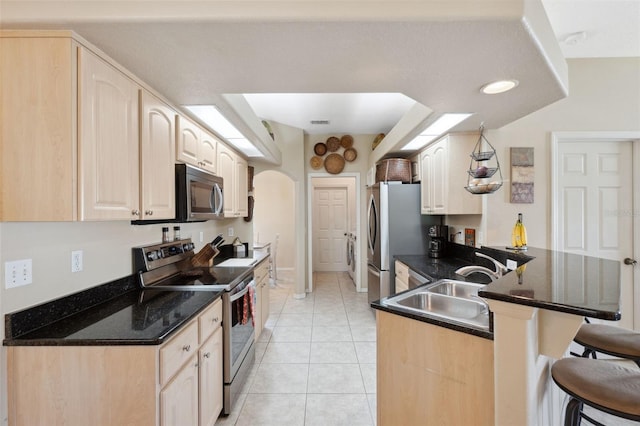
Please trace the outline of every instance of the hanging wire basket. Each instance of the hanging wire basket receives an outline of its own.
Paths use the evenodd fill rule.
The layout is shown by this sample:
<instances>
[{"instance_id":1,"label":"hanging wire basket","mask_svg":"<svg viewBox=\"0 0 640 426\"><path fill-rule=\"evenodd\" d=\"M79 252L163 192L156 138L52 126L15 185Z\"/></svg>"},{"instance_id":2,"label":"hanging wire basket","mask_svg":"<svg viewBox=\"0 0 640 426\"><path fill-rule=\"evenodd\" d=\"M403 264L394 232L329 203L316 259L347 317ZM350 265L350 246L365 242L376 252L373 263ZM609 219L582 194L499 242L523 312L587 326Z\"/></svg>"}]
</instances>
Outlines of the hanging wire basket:
<instances>
[{"instance_id":1,"label":"hanging wire basket","mask_svg":"<svg viewBox=\"0 0 640 426\"><path fill-rule=\"evenodd\" d=\"M496 150L484 136L484 126L481 125L479 138L470 156L471 157L468 174L466 190L473 194L489 194L497 191L503 184L503 178ZM492 179L497 172L500 179Z\"/></svg>"}]
</instances>

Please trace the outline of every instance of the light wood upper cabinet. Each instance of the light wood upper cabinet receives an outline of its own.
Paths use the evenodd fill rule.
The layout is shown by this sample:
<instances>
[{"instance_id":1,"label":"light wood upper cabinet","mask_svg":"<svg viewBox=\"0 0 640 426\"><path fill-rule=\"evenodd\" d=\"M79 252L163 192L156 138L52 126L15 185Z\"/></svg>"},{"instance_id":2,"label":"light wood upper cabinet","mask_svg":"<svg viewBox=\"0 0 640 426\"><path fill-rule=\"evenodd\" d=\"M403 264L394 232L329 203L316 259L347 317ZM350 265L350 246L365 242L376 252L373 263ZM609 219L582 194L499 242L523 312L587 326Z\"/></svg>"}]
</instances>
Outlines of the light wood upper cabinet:
<instances>
[{"instance_id":1,"label":"light wood upper cabinet","mask_svg":"<svg viewBox=\"0 0 640 426\"><path fill-rule=\"evenodd\" d=\"M442 138L422 151L420 156L421 182L421 213L437 215L482 214L482 196L471 194L464 189L467 183L470 155L477 141L477 135L465 134L451 134Z\"/></svg>"},{"instance_id":2,"label":"light wood upper cabinet","mask_svg":"<svg viewBox=\"0 0 640 426\"><path fill-rule=\"evenodd\" d=\"M199 158L202 163L202 168L212 173L216 173L217 167L217 151L218 141L211 135L204 131L201 133L200 148L200 154Z\"/></svg>"},{"instance_id":3,"label":"light wood upper cabinet","mask_svg":"<svg viewBox=\"0 0 640 426\"><path fill-rule=\"evenodd\" d=\"M77 219L77 139L76 124L77 116L76 43L70 38L22 38L0 33L0 85L2 92L0 108L1 137L0 144L0 221L69 221Z\"/></svg>"},{"instance_id":4,"label":"light wood upper cabinet","mask_svg":"<svg viewBox=\"0 0 640 426\"><path fill-rule=\"evenodd\" d=\"M141 197L140 201L141 209L141 219L171 219L175 217L175 111L159 99L145 90L140 90L141 116L140 148L141 156Z\"/></svg>"},{"instance_id":5,"label":"light wood upper cabinet","mask_svg":"<svg viewBox=\"0 0 640 426\"><path fill-rule=\"evenodd\" d=\"M177 126L177 135L176 158L180 161L208 171L215 174L217 171L217 150L218 142L216 138L202 129L190 120L182 116L176 116Z\"/></svg>"},{"instance_id":6,"label":"light wood upper cabinet","mask_svg":"<svg viewBox=\"0 0 640 426\"><path fill-rule=\"evenodd\" d=\"M144 218L173 218L174 213L175 112L146 92L140 99L140 87L134 79L112 62L101 57L93 47L88 47L70 32L55 32L27 33L16 31L0 31L0 80L3 90L0 112L2 127L0 181L0 221L136 220Z\"/></svg>"},{"instance_id":7,"label":"light wood upper cabinet","mask_svg":"<svg viewBox=\"0 0 640 426\"><path fill-rule=\"evenodd\" d=\"M235 217L235 194L234 190L235 186L235 162L236 154L231 150L222 144L219 144L218 149L218 173L223 178L224 192L224 217Z\"/></svg>"},{"instance_id":8,"label":"light wood upper cabinet","mask_svg":"<svg viewBox=\"0 0 640 426\"><path fill-rule=\"evenodd\" d=\"M93 53L81 47L78 54L79 70L79 156L80 220L139 219L139 187L138 86L126 76Z\"/></svg>"},{"instance_id":9,"label":"light wood upper cabinet","mask_svg":"<svg viewBox=\"0 0 640 426\"><path fill-rule=\"evenodd\" d=\"M220 143L218 146L218 167L219 175L224 179L224 213L225 217L244 217L248 215L248 164L246 160L238 155L224 144Z\"/></svg>"},{"instance_id":10,"label":"light wood upper cabinet","mask_svg":"<svg viewBox=\"0 0 640 426\"><path fill-rule=\"evenodd\" d=\"M248 215L248 163L244 158L237 156L236 159L236 186L235 190L236 194L236 216L245 217Z\"/></svg>"}]
</instances>

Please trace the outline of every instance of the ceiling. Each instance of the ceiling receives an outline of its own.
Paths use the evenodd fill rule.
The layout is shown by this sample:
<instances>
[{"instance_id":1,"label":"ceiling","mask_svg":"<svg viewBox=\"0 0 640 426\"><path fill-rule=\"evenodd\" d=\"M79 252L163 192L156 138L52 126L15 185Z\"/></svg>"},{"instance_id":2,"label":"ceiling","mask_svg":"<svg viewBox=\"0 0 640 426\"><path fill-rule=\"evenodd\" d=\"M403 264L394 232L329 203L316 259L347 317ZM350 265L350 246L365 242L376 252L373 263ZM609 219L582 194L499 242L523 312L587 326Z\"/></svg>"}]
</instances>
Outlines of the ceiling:
<instances>
[{"instance_id":1,"label":"ceiling","mask_svg":"<svg viewBox=\"0 0 640 426\"><path fill-rule=\"evenodd\" d=\"M251 1L174 1L50 0L46 2L27 0L3 0L0 4L0 23L5 28L64 28L76 31L179 106L219 102L220 94L244 94L255 115L303 129L308 133L388 133L416 101L426 106L437 115L446 112L474 112L473 116L454 130L476 130L482 122L488 128L497 128L567 96L566 66L562 56L640 56L639 1L544 1L550 17L548 21L540 4L529 0L484 0L481 7L471 7L463 0L384 1L361 1L329 2L325 0ZM516 78L520 83L517 89L499 96L480 95L479 87L498 78ZM555 38L586 30L587 38L559 47ZM311 120L328 120L331 124L323 126L309 124ZM384 99L372 99L370 93L384 93Z\"/></svg>"}]
</instances>

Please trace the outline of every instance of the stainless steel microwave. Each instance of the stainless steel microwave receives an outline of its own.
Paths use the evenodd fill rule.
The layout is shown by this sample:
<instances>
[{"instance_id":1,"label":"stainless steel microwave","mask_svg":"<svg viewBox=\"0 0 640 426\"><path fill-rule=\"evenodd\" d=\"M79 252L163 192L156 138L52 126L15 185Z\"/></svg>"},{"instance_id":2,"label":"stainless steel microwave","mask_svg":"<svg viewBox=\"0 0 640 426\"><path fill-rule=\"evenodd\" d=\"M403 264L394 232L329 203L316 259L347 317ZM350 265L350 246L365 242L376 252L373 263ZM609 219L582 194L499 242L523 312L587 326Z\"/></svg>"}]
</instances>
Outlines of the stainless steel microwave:
<instances>
[{"instance_id":1,"label":"stainless steel microwave","mask_svg":"<svg viewBox=\"0 0 640 426\"><path fill-rule=\"evenodd\" d=\"M223 178L185 164L175 164L176 178L176 221L184 222L195 221L202 221L214 219L224 219Z\"/></svg>"}]
</instances>

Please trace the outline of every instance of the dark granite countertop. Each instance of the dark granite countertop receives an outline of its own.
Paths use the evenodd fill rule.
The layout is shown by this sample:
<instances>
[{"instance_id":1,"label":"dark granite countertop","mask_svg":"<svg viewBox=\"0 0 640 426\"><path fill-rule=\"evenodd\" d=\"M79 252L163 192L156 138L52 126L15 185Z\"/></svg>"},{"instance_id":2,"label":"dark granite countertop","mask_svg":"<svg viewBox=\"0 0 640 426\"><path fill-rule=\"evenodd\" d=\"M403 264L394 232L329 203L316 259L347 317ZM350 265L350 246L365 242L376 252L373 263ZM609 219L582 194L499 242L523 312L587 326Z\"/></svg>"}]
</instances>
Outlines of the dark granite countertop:
<instances>
[{"instance_id":1,"label":"dark granite countertop","mask_svg":"<svg viewBox=\"0 0 640 426\"><path fill-rule=\"evenodd\" d=\"M5 346L34 345L46 346L61 345L155 345L163 343L167 338L221 296L222 292L217 290L196 291L184 290L179 291L140 289L137 274L132 275L100 285L29 308L5 315ZM228 279L237 279L247 273L252 267L224 268ZM235 256L227 252L215 258L215 265ZM257 263L261 262L266 255L256 252ZM250 250L245 257L253 258L254 253Z\"/></svg>"},{"instance_id":2,"label":"dark granite countertop","mask_svg":"<svg viewBox=\"0 0 640 426\"><path fill-rule=\"evenodd\" d=\"M30 345L50 346L57 345L159 345L170 335L218 298L222 292L218 291L178 291L132 290L117 297L64 318L4 341L5 346Z\"/></svg>"},{"instance_id":3,"label":"dark granite countertop","mask_svg":"<svg viewBox=\"0 0 640 426\"><path fill-rule=\"evenodd\" d=\"M530 247L525 253L487 247L481 250L490 256L498 252L507 253L507 257L516 260L520 264L522 260L532 259L526 263L524 271L520 274L512 272L491 283L478 293L481 297L589 317L607 320L620 320L620 262L611 260Z\"/></svg>"},{"instance_id":4,"label":"dark granite countertop","mask_svg":"<svg viewBox=\"0 0 640 426\"><path fill-rule=\"evenodd\" d=\"M488 285L479 291L478 295L486 299L492 299L599 319L612 320L620 320L620 263L616 261L531 247L526 251L517 251L491 247L483 247L479 249L453 244L448 251L448 257L433 259L423 255L399 255L394 258L404 263L416 272L434 281L441 279L452 279L485 283ZM507 258L516 261L518 266L525 265L521 272L511 271L492 283L484 274L475 274L465 277L455 274L455 270L463 266L478 264L494 269L489 261L473 256L476 251L484 252L506 265ZM373 308L487 338L493 338L492 333L454 324L432 317L409 313L386 305L383 299L370 304Z\"/></svg>"}]
</instances>

